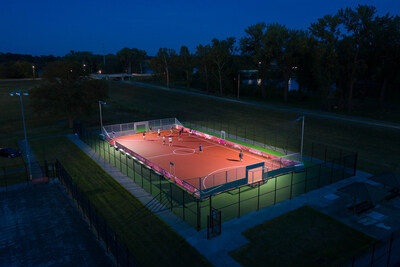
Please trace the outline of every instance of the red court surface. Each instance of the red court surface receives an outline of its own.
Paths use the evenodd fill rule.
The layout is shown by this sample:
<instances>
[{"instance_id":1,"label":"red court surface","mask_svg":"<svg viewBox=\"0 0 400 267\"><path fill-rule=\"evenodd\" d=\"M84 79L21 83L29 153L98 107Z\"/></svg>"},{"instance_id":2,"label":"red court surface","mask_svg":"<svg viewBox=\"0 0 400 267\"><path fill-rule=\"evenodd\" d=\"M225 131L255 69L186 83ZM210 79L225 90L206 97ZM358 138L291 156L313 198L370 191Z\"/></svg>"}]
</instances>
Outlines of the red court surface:
<instances>
[{"instance_id":1,"label":"red court surface","mask_svg":"<svg viewBox=\"0 0 400 267\"><path fill-rule=\"evenodd\" d=\"M201 137L184 133L181 139L178 136L179 130L174 129L172 135L170 130L163 130L159 137L157 132L147 132L143 140L143 133L112 138L127 148L159 166L179 178L189 183L199 189L205 189L246 177L246 170L245 166L268 161L268 165L274 169L279 168L279 164L256 155L245 152L241 163L239 156L239 150L229 147L223 145ZM260 175L249 175L249 184L261 179L261 168L259 168ZM169 137L172 137L172 146L169 146ZM202 145L203 151L199 153L199 145ZM165 136L165 145L163 145L163 136ZM173 163L175 170L169 163Z\"/></svg>"}]
</instances>

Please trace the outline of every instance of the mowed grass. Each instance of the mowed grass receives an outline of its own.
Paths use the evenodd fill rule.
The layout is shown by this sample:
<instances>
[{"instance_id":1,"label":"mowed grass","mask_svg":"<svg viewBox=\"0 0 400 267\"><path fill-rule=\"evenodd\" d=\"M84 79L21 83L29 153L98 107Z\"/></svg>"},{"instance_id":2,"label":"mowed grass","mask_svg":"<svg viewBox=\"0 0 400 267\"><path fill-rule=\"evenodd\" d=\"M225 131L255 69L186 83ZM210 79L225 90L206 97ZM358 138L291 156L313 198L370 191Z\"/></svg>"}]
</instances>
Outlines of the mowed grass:
<instances>
[{"instance_id":1,"label":"mowed grass","mask_svg":"<svg viewBox=\"0 0 400 267\"><path fill-rule=\"evenodd\" d=\"M51 161L57 158L74 178L74 180L82 191L84 191L92 202L101 213L123 241L129 248L141 266L206 266L210 265L207 260L192 247L179 235L172 230L169 226L150 211L137 199L117 182L82 151L71 142L66 137L42 140L32 141L31 144L36 156L41 160L47 159Z\"/></svg>"},{"instance_id":2,"label":"mowed grass","mask_svg":"<svg viewBox=\"0 0 400 267\"><path fill-rule=\"evenodd\" d=\"M24 139L24 132L21 108L20 97L15 95L10 97L10 92L21 89L27 90L39 85L40 81L21 80L21 81L14 80L12 81L0 81L0 147L11 147L19 149L17 141ZM23 102L25 117L28 138L32 138L70 132L65 123L65 119L60 115L51 113L35 112L31 104L30 96L23 96ZM0 168L5 167L9 169L20 167L25 164L22 157L11 159L0 157Z\"/></svg>"},{"instance_id":3,"label":"mowed grass","mask_svg":"<svg viewBox=\"0 0 400 267\"><path fill-rule=\"evenodd\" d=\"M270 220L246 231L242 233L250 242L239 249L229 253L234 259L244 266L337 266L344 263L351 258L351 256L361 251L375 242L376 240L336 220L309 207L306 206L293 211Z\"/></svg>"},{"instance_id":4,"label":"mowed grass","mask_svg":"<svg viewBox=\"0 0 400 267\"><path fill-rule=\"evenodd\" d=\"M182 121L187 121L195 123L200 122L209 127L218 130L224 130L233 134L263 143L265 142L269 145L276 145L281 148L285 147L294 152L299 152L300 144L301 124L294 121L300 114L270 108L220 100L200 95L192 95L181 92L174 92L117 82L110 82L110 99L119 105L118 122L129 122L141 119L155 119L171 117L176 117ZM385 171L400 171L398 164L400 157L399 149L400 145L399 130L390 128L367 125L327 118L306 116L305 123L305 133L304 154L318 158L324 159L325 144L336 150L335 154L329 155L332 149L328 149L328 158L339 158L339 150L359 152L358 167L362 170L374 173ZM104 114L105 124L115 123L116 114L110 105ZM131 109L140 110L142 114L130 112Z\"/></svg>"}]
</instances>

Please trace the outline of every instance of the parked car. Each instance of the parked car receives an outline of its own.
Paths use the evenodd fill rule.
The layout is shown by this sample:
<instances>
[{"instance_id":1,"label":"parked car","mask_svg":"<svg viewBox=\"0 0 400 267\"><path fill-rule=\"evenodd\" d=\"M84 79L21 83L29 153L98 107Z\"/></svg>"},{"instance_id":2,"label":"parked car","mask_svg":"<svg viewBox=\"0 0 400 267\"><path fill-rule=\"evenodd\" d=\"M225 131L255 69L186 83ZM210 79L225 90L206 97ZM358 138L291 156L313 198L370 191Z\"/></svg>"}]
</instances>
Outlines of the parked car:
<instances>
[{"instance_id":1,"label":"parked car","mask_svg":"<svg viewBox=\"0 0 400 267\"><path fill-rule=\"evenodd\" d=\"M0 156L5 157L12 158L21 156L21 152L13 148L7 147L3 148L0 148Z\"/></svg>"}]
</instances>

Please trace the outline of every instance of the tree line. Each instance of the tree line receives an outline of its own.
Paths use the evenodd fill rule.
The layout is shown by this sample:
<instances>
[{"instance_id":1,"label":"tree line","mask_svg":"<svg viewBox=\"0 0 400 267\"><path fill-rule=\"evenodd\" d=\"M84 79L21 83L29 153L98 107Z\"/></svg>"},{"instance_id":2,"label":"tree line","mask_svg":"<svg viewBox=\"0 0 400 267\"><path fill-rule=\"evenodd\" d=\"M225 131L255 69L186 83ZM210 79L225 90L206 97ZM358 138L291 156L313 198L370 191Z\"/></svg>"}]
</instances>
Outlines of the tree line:
<instances>
[{"instance_id":1,"label":"tree line","mask_svg":"<svg viewBox=\"0 0 400 267\"><path fill-rule=\"evenodd\" d=\"M352 111L355 97L361 102L370 99L384 107L385 100L400 101L400 17L388 14L379 16L375 7L366 5L360 5L354 8L342 8L332 15L327 15L318 19L305 30L291 29L278 23L267 24L263 22L246 27L242 38L213 39L209 44L199 44L194 51L189 51L188 46L182 46L178 52L170 48L161 48L154 57L149 57L145 51L135 48L123 48L115 54L97 55L87 52L78 52L72 51L63 57L35 57L11 54L0 54L0 78L10 77L10 72L15 71L14 77L32 77L31 63L36 62L38 71L48 62L62 61L80 64L84 74L94 73L100 70L104 73L143 73L150 68L154 73L154 78L167 84L167 88L171 85L195 88L222 95L236 96L240 85L242 95L253 97L279 100L285 102L291 99L312 98L324 108L337 108ZM252 70L252 77L258 80L258 85L243 85L240 81L246 78L246 70ZM295 78L299 86L297 92L289 92L289 82Z\"/></svg>"},{"instance_id":2,"label":"tree line","mask_svg":"<svg viewBox=\"0 0 400 267\"><path fill-rule=\"evenodd\" d=\"M337 108L340 106L348 111L352 110L354 97L364 100L368 96L374 97L382 106L388 97L399 100L400 70L400 17L388 15L378 16L376 8L372 6L361 5L357 7L340 9L335 15L326 15L310 25L307 30L290 29L278 23L267 24L263 23L251 25L246 29L243 37L238 40L232 37L223 40L213 39L210 44L199 44L191 54L186 46L182 46L178 54L172 49L160 48L156 56L151 59L151 66L158 78L165 80L168 87L171 81L185 80L187 88L194 83L199 83L201 88L224 95L235 95L238 72L242 70L254 70L259 81L256 91L257 96L268 99L274 91L279 90L282 101L287 102L289 97L289 81L295 78L299 85L298 94L307 95L311 94L318 95L323 105L329 105L329 99L336 98Z\"/></svg>"},{"instance_id":3,"label":"tree line","mask_svg":"<svg viewBox=\"0 0 400 267\"><path fill-rule=\"evenodd\" d=\"M96 73L100 71L102 73L144 73L148 68L148 62L149 58L146 51L135 48L123 48L115 54L99 55L84 51L71 51L63 57L47 56L36 56L6 53L0 53L0 79L27 78L33 78L32 66L35 66L35 77L39 77L39 74L43 72L47 64L52 62L61 61L80 64L83 72L86 74Z\"/></svg>"}]
</instances>

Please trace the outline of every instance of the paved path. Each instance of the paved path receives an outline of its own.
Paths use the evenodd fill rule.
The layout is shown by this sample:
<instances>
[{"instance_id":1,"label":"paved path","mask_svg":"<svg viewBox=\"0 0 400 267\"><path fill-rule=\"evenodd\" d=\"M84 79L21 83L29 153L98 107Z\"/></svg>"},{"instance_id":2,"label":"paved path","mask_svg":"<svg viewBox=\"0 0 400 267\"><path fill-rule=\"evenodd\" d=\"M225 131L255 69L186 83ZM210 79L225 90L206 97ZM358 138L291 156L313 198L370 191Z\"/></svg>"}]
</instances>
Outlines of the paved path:
<instances>
[{"instance_id":1,"label":"paved path","mask_svg":"<svg viewBox=\"0 0 400 267\"><path fill-rule=\"evenodd\" d=\"M206 240L206 229L198 232L172 212L164 207L153 197L138 185L105 160L95 153L92 149L79 139L69 134L70 139L93 159L106 171L115 179L152 210L156 214L173 228L178 233L183 237L212 263L216 266L240 266L230 257L228 253L239 248L249 242L242 234L242 232L268 220L296 209L305 205L313 206L324 201L328 201L325 196L333 193L339 188L357 181L363 182L371 175L363 172L358 172L356 176L310 192L296 197L292 200L288 200L265 208L257 212L253 212L226 222L222 223L222 234L219 236L210 240Z\"/></svg>"},{"instance_id":2,"label":"paved path","mask_svg":"<svg viewBox=\"0 0 400 267\"><path fill-rule=\"evenodd\" d=\"M297 114L340 120L361 124L368 125L391 128L400 130L400 123L389 122L360 117L343 115L327 112L320 111L316 111L300 108L284 106L273 104L267 103L263 103L252 101L244 100L240 100L229 98L210 95L200 92L169 88L144 83L129 81L123 81L124 83L128 83L141 86L146 87L173 92L179 93L199 96L218 100L228 102L239 103L254 106L267 108L290 112Z\"/></svg>"},{"instance_id":3,"label":"paved path","mask_svg":"<svg viewBox=\"0 0 400 267\"><path fill-rule=\"evenodd\" d=\"M42 169L35 156L28 142L28 145L26 145L25 140L18 140L18 145L26 163L28 167L28 170L30 167L31 176L32 174L32 179L41 178L45 177L44 176Z\"/></svg>"},{"instance_id":4,"label":"paved path","mask_svg":"<svg viewBox=\"0 0 400 267\"><path fill-rule=\"evenodd\" d=\"M114 266L112 260L106 253L76 209L63 190L56 179L53 179L50 184L32 185L26 183L10 186L7 192L4 187L0 188L0 266Z\"/></svg>"}]
</instances>

